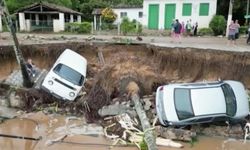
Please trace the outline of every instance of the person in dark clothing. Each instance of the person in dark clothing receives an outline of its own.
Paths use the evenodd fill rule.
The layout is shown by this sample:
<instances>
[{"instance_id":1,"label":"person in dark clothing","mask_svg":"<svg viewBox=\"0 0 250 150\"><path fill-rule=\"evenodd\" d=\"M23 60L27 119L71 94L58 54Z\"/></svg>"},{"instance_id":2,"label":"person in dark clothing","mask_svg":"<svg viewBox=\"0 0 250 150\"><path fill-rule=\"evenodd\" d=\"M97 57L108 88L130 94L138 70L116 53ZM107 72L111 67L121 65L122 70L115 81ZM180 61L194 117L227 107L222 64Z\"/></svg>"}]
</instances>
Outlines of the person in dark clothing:
<instances>
[{"instance_id":1,"label":"person in dark clothing","mask_svg":"<svg viewBox=\"0 0 250 150\"><path fill-rule=\"evenodd\" d=\"M181 43L181 35L182 25L180 24L178 19L176 19L176 21L174 25L175 40L176 41L180 43Z\"/></svg>"},{"instance_id":2,"label":"person in dark clothing","mask_svg":"<svg viewBox=\"0 0 250 150\"><path fill-rule=\"evenodd\" d=\"M30 57L27 61L26 65L27 69L28 72L30 76L34 77L36 75L36 71L35 66L33 63L31 58Z\"/></svg>"},{"instance_id":3,"label":"person in dark clothing","mask_svg":"<svg viewBox=\"0 0 250 150\"><path fill-rule=\"evenodd\" d=\"M247 44L250 43L250 25L249 23L248 32Z\"/></svg>"},{"instance_id":4,"label":"person in dark clothing","mask_svg":"<svg viewBox=\"0 0 250 150\"><path fill-rule=\"evenodd\" d=\"M198 22L196 22L193 28L193 35L196 36L197 36L198 24Z\"/></svg>"}]
</instances>

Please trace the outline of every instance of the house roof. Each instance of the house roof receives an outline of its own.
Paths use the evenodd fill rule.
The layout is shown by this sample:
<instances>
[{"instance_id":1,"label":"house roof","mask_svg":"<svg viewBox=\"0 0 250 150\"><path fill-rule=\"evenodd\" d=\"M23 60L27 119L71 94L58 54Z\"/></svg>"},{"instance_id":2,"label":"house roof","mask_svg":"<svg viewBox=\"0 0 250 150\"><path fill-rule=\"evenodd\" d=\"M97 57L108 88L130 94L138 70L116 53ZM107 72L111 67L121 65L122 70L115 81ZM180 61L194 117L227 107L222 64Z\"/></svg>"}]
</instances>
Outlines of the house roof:
<instances>
[{"instance_id":1,"label":"house roof","mask_svg":"<svg viewBox=\"0 0 250 150\"><path fill-rule=\"evenodd\" d=\"M95 8L94 10L93 8L92 15L101 15L102 13L103 8Z\"/></svg>"},{"instance_id":2,"label":"house roof","mask_svg":"<svg viewBox=\"0 0 250 150\"><path fill-rule=\"evenodd\" d=\"M139 8L143 8L143 6L141 5L130 5L120 4L115 6L111 7L114 9L120 8L127 9Z\"/></svg>"},{"instance_id":3,"label":"house roof","mask_svg":"<svg viewBox=\"0 0 250 150\"><path fill-rule=\"evenodd\" d=\"M66 7L57 5L55 4L53 4L45 2L38 2L40 3L35 3L24 7L17 10L16 13L23 12L29 10L33 9L31 8L40 7L45 7L50 9L55 10L59 12L66 13L74 14L83 15L82 13L78 12Z\"/></svg>"}]
</instances>

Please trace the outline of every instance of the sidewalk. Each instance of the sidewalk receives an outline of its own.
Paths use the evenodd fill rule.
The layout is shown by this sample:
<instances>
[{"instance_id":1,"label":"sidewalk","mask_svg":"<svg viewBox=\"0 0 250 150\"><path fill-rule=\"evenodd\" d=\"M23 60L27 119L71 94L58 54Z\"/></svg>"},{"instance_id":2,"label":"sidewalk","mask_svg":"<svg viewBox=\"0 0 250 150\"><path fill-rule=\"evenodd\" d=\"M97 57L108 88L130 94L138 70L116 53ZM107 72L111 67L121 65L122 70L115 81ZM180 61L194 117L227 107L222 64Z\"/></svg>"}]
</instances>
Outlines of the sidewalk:
<instances>
[{"instance_id":1,"label":"sidewalk","mask_svg":"<svg viewBox=\"0 0 250 150\"><path fill-rule=\"evenodd\" d=\"M228 40L224 37L183 37L181 41L183 42L179 43L173 43L171 37L165 37L161 36L157 37L153 36L142 36L142 41L138 41L135 36L123 36L101 35L91 35L69 34L44 34L24 33L19 33L17 34L20 45L21 44L29 45L32 44L56 43L75 42L82 42L92 40L96 41L109 42L114 42L120 39L128 39L132 41L133 42L145 44L150 44L163 47L175 47L188 48L186 47L193 48L206 49L221 50L234 51L241 52L250 51L250 45L246 45L246 39L241 37L238 41L237 39L237 45L228 45ZM9 33L5 32L6 33L0 33L1 35L0 42L0 46L3 45L12 45L13 42L11 37Z\"/></svg>"}]
</instances>

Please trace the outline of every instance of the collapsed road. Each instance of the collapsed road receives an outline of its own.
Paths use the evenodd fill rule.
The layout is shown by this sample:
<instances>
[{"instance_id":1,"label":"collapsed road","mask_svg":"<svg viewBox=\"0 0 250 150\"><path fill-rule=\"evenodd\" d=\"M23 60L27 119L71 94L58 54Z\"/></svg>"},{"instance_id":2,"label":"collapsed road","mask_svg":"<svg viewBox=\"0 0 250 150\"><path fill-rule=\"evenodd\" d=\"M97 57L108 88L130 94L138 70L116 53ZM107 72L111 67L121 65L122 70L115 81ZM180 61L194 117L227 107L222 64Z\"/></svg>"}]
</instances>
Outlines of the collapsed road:
<instances>
[{"instance_id":1,"label":"collapsed road","mask_svg":"<svg viewBox=\"0 0 250 150\"><path fill-rule=\"evenodd\" d=\"M131 45L117 44L108 44L104 46L98 47L98 45L85 43L67 43L63 44L55 44L25 45L21 47L25 58L31 57L38 68L50 68L56 59L65 48L69 48L81 54L88 60L87 81L81 97L74 102L62 102L55 99L46 93L35 90L23 89L16 89L14 94L9 94L10 87L1 87L1 97L7 97L8 105L17 107L28 112L41 111L48 113L56 113L81 116L85 115L87 122L95 122L97 123L105 117L110 115L113 116L121 112L114 113L114 109L109 110L104 108L114 105L120 108L125 108L122 106L129 106L123 111L133 114L133 110L130 109L131 105L129 96L134 90L128 92L126 88L130 81L136 82L140 89L140 96L144 97L144 108L152 123L155 117L154 104L154 92L159 85L175 82L191 82L207 80L219 80L231 79L238 80L244 83L247 88L250 88L249 71L249 63L250 53L246 52L237 52L206 50L206 51L193 48L169 48L146 45L142 44ZM8 46L2 46L0 63L4 66L0 70L2 79L6 78L13 70L17 69L12 48ZM227 131L227 126L217 126L213 128L215 131L221 130L217 135L225 137L233 137L238 138L242 137L243 132L239 130L240 126L235 126L236 130L231 130L231 133ZM207 128L198 126L192 129L204 134ZM18 103L12 102L18 99L22 102ZM149 100L145 100L147 96L148 94ZM211 134L210 130L206 135ZM216 136L216 132L212 134ZM6 102L1 103L6 105Z\"/></svg>"}]
</instances>

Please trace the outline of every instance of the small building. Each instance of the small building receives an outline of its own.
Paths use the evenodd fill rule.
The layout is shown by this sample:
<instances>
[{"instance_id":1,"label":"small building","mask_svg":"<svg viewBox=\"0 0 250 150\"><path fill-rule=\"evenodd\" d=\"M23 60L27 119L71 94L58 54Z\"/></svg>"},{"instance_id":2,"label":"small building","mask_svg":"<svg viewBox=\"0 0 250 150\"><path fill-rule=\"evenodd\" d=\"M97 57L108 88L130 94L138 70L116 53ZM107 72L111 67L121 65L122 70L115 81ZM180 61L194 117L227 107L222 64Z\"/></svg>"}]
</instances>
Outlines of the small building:
<instances>
[{"instance_id":1,"label":"small building","mask_svg":"<svg viewBox=\"0 0 250 150\"><path fill-rule=\"evenodd\" d=\"M186 22L191 19L192 23L198 22L199 27L208 27L209 23L212 18L216 13L217 5L217 0L144 0L143 5L143 25L150 29L170 29L173 19L179 19L180 22Z\"/></svg>"},{"instance_id":2,"label":"small building","mask_svg":"<svg viewBox=\"0 0 250 150\"><path fill-rule=\"evenodd\" d=\"M143 18L143 9L142 7L134 6L115 6L117 7L113 7L112 9L117 16L116 20L114 22L116 25L121 23L123 17L128 17L130 21L135 20L142 24ZM92 15L94 15L94 30L99 30L102 24L102 16L101 18L103 8L97 8L92 11Z\"/></svg>"},{"instance_id":3,"label":"small building","mask_svg":"<svg viewBox=\"0 0 250 150\"><path fill-rule=\"evenodd\" d=\"M115 13L117 14L117 18L114 23L115 24L121 23L123 17L127 17L131 20L129 21L135 20L141 23L142 23L143 19L143 7L133 6L117 6L112 8Z\"/></svg>"},{"instance_id":4,"label":"small building","mask_svg":"<svg viewBox=\"0 0 250 150\"><path fill-rule=\"evenodd\" d=\"M65 23L72 22L81 22L81 19L82 13L73 10L66 7L60 6L57 5L44 2L38 2L40 3L35 3L33 4L20 9L16 12L18 22L17 25L20 31L52 31L57 32L64 31L65 29Z\"/></svg>"}]
</instances>

